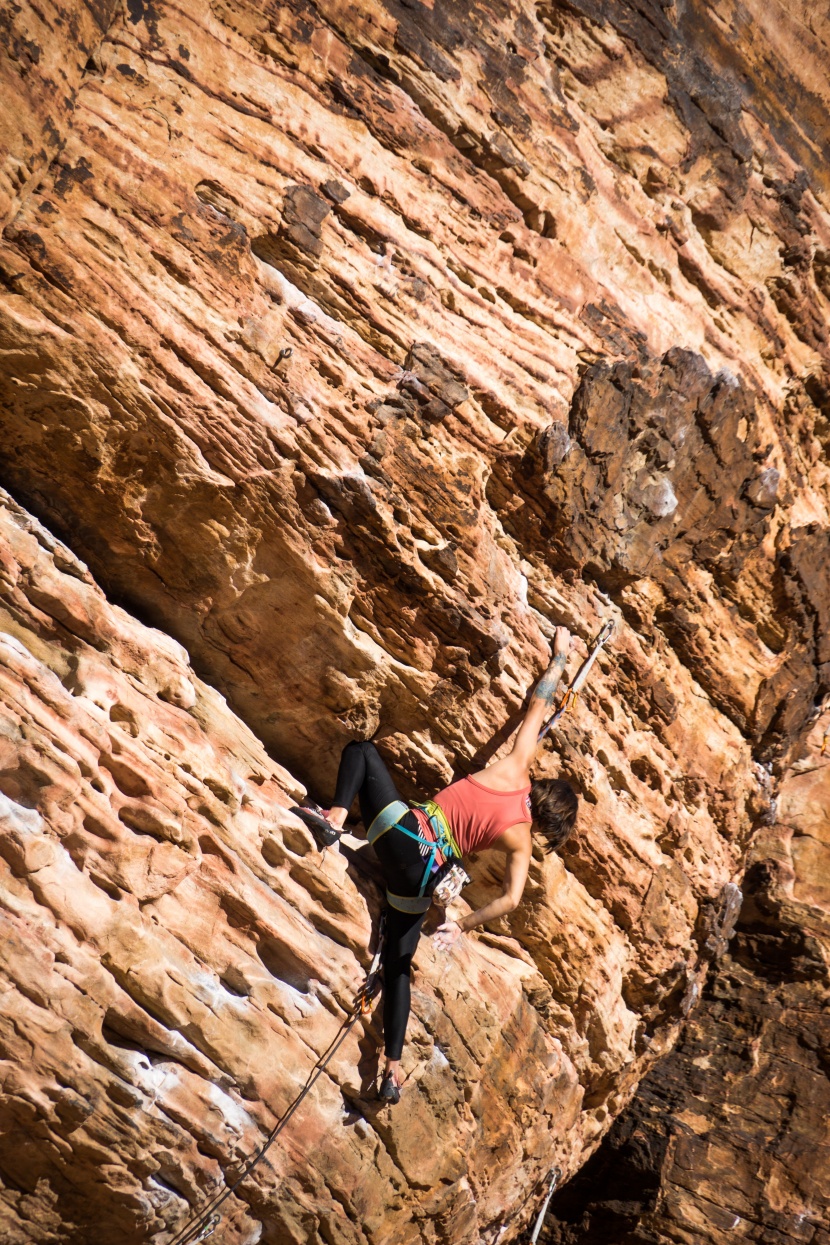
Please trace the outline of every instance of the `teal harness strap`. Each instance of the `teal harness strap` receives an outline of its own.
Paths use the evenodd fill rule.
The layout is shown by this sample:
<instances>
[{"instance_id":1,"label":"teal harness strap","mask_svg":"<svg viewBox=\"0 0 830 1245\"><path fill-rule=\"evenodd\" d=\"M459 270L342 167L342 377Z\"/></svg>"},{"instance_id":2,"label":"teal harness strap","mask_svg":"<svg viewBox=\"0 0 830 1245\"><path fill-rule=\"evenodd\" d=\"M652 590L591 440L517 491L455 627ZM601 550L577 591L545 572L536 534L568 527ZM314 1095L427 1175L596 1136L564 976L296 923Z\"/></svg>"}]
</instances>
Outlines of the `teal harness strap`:
<instances>
[{"instance_id":1,"label":"teal harness strap","mask_svg":"<svg viewBox=\"0 0 830 1245\"><path fill-rule=\"evenodd\" d=\"M435 858L440 849L438 841L429 840L399 824L395 823L395 828L420 844L430 847L431 849L426 865L418 895L419 898L423 897L432 869Z\"/></svg>"},{"instance_id":2,"label":"teal harness strap","mask_svg":"<svg viewBox=\"0 0 830 1245\"><path fill-rule=\"evenodd\" d=\"M414 807L423 811L426 815L438 843L445 857L461 858L461 852L453 834L448 820L443 810L435 801L427 801L414 804Z\"/></svg>"},{"instance_id":3,"label":"teal harness strap","mask_svg":"<svg viewBox=\"0 0 830 1245\"><path fill-rule=\"evenodd\" d=\"M372 844L392 827L410 810L408 805L399 800L390 803L378 813L367 830L368 841Z\"/></svg>"},{"instance_id":4,"label":"teal harness strap","mask_svg":"<svg viewBox=\"0 0 830 1245\"><path fill-rule=\"evenodd\" d=\"M435 840L429 840L400 824L400 819L412 810L401 801L393 801L377 814L367 831L367 838L372 845L390 829L394 828L418 843L431 849L426 864L419 892L417 897L393 896L387 891L387 897L391 905L401 911L416 913L425 912L432 900L424 894L439 851L446 859L458 856L457 848L444 827L447 819L437 817L431 813L428 805L415 804L427 814L435 836Z\"/></svg>"}]
</instances>

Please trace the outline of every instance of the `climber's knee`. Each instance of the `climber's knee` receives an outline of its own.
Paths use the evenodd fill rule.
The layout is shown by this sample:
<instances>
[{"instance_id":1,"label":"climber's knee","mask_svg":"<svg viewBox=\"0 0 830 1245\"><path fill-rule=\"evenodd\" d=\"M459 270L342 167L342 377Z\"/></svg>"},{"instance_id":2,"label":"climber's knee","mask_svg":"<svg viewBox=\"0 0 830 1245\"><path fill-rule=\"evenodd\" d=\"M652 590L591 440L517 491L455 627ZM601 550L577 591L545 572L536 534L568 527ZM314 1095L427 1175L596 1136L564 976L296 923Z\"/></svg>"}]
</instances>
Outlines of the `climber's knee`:
<instances>
[{"instance_id":1,"label":"climber's knee","mask_svg":"<svg viewBox=\"0 0 830 1245\"><path fill-rule=\"evenodd\" d=\"M361 754L365 757L370 753L376 753L376 747L369 741L364 741L352 740L343 748L343 753Z\"/></svg>"}]
</instances>

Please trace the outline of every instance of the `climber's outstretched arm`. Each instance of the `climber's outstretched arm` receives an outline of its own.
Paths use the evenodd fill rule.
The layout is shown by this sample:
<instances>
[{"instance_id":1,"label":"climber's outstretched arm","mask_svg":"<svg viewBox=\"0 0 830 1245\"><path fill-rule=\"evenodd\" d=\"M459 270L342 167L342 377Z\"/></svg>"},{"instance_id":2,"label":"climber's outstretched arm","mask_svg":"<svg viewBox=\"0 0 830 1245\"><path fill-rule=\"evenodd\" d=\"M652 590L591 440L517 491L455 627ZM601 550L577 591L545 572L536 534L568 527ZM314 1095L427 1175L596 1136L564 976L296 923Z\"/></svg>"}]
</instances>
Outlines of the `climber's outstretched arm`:
<instances>
[{"instance_id":1,"label":"climber's outstretched arm","mask_svg":"<svg viewBox=\"0 0 830 1245\"><path fill-rule=\"evenodd\" d=\"M434 940L439 950L448 951L453 947L462 933L494 920L514 910L521 900L528 874L531 856L531 839L525 827L518 825L511 828L502 835L500 842L506 853L506 858L501 894L479 909L456 921L449 918L435 931Z\"/></svg>"},{"instance_id":2,"label":"climber's outstretched arm","mask_svg":"<svg viewBox=\"0 0 830 1245\"><path fill-rule=\"evenodd\" d=\"M535 689L523 722L516 736L510 758L518 769L529 770L535 755L539 732L555 710L557 691L566 664L571 642L571 635L566 627L558 626L555 633L552 661Z\"/></svg>"}]
</instances>

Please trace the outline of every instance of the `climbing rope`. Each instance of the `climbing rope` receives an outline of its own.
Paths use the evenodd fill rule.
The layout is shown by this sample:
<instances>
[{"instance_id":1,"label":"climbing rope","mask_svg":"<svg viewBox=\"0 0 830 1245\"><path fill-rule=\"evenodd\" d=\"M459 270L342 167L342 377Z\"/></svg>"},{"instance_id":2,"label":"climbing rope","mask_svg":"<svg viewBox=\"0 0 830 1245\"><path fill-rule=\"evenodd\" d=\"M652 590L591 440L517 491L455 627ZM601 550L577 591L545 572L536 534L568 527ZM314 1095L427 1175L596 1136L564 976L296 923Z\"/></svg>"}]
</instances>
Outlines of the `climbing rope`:
<instances>
[{"instance_id":1,"label":"climbing rope","mask_svg":"<svg viewBox=\"0 0 830 1245\"><path fill-rule=\"evenodd\" d=\"M356 1021L369 1012L375 992L386 932L386 913L384 909L380 921L377 948L364 981L356 995L351 1012L346 1018L329 1046L313 1067L304 1086L280 1118L259 1151L249 1160L243 1172L232 1185L219 1194L213 1196L198 1215L191 1218L169 1241L167 1245L193 1245L206 1240L212 1235L221 1222L218 1210L246 1178L251 1174L295 1113L348 1035Z\"/></svg>"},{"instance_id":2,"label":"climbing rope","mask_svg":"<svg viewBox=\"0 0 830 1245\"><path fill-rule=\"evenodd\" d=\"M571 710L575 707L579 694L587 679L589 673L601 650L612 636L614 625L612 621L608 621L603 626L590 647L588 655L569 688L567 688L555 712L543 727L538 736L540 742L552 728L557 725L564 713Z\"/></svg>"}]
</instances>

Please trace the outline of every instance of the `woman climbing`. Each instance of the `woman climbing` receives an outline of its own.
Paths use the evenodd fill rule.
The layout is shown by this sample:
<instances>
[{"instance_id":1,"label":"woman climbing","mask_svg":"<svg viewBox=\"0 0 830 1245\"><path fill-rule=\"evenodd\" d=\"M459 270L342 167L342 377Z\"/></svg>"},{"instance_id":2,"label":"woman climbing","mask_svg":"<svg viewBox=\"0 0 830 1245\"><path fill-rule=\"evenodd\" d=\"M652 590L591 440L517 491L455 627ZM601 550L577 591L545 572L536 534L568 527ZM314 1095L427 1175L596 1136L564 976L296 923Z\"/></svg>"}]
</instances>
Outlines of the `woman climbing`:
<instances>
[{"instance_id":1,"label":"woman climbing","mask_svg":"<svg viewBox=\"0 0 830 1245\"><path fill-rule=\"evenodd\" d=\"M342 753L333 805L327 811L310 802L298 811L321 845L331 845L338 839L356 795L359 799L362 820L383 868L388 902L384 955L384 995L383 1014L386 1064L378 1096L389 1103L399 1102L401 1081L400 1062L409 1013L411 962L435 885L451 866L452 860L490 847L505 854L502 894L458 921L446 920L433 935L438 948L449 951L463 933L512 911L521 899L529 868L533 831L548 852L564 843L574 826L578 798L567 781L546 779L531 781L530 772L541 728L553 712L556 693L570 647L570 633L565 627L556 627L552 661L535 690L510 753L478 773L450 785L424 804L404 804L375 746L369 742L350 742Z\"/></svg>"}]
</instances>

